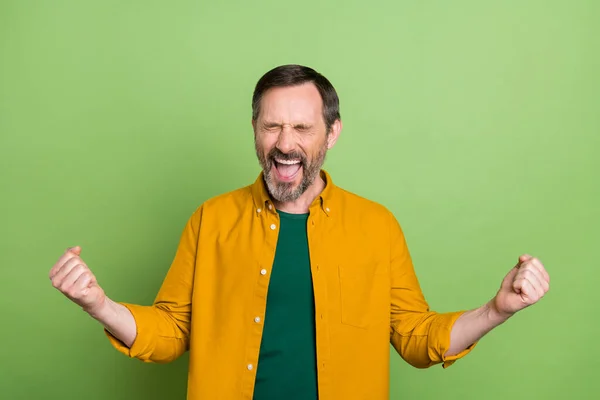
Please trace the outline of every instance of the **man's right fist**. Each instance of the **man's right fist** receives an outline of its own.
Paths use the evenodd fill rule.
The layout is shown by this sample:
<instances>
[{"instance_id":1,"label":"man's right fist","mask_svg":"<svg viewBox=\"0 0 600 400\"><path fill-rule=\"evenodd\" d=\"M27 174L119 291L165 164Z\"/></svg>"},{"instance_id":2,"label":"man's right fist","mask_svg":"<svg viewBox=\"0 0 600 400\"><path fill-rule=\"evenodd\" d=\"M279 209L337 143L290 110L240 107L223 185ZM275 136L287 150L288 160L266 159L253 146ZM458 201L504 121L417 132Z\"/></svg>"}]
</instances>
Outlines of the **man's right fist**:
<instances>
[{"instance_id":1,"label":"man's right fist","mask_svg":"<svg viewBox=\"0 0 600 400\"><path fill-rule=\"evenodd\" d=\"M84 262L80 257L81 252L81 248L78 246L66 250L50 271L49 276L53 286L74 302L83 308L83 310L89 313L99 310L104 305L106 298L104 292L97 282L96 278Z\"/></svg>"}]
</instances>

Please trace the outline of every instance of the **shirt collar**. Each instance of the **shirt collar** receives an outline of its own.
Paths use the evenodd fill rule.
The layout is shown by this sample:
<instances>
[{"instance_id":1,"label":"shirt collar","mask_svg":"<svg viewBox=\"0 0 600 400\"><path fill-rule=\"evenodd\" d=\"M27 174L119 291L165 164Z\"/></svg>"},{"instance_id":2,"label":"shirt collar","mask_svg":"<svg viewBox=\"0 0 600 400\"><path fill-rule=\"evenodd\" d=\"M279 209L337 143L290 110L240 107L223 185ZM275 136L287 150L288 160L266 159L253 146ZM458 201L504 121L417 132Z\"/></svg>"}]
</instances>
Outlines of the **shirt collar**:
<instances>
[{"instance_id":1,"label":"shirt collar","mask_svg":"<svg viewBox=\"0 0 600 400\"><path fill-rule=\"evenodd\" d=\"M325 183L325 187L309 207L310 211L317 209L321 209L327 216L331 216L331 205L336 188L328 172L322 169L319 174ZM251 191L256 210L260 213L262 210L276 212L274 205L264 181L264 172L261 171L254 183L251 186Z\"/></svg>"}]
</instances>

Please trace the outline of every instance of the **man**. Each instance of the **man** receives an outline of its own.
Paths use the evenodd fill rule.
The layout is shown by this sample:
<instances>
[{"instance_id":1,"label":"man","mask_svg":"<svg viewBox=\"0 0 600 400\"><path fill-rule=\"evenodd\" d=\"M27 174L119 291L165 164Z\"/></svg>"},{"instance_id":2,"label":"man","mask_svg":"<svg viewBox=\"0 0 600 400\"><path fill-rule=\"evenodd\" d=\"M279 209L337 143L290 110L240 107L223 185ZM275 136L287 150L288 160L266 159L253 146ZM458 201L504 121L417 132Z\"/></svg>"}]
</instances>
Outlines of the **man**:
<instances>
[{"instance_id":1,"label":"man","mask_svg":"<svg viewBox=\"0 0 600 400\"><path fill-rule=\"evenodd\" d=\"M200 205L187 222L172 264L152 307L115 302L108 298L81 257L80 247L69 248L49 272L53 285L102 324L109 340L118 351L146 362L166 363L189 351L188 399L384 399L389 397L389 343L411 365L422 369L442 362L445 368L469 352L482 336L520 310L536 302L549 290L549 277L540 261L526 254L519 257L517 265L508 272L495 296L482 307L466 312L438 313L430 311L421 291L400 225L387 208L335 186L329 174L322 167L327 151L335 145L342 129L337 92L325 77L305 66L285 65L267 72L257 83L252 101L255 148L262 170L254 184L213 198Z\"/></svg>"}]
</instances>

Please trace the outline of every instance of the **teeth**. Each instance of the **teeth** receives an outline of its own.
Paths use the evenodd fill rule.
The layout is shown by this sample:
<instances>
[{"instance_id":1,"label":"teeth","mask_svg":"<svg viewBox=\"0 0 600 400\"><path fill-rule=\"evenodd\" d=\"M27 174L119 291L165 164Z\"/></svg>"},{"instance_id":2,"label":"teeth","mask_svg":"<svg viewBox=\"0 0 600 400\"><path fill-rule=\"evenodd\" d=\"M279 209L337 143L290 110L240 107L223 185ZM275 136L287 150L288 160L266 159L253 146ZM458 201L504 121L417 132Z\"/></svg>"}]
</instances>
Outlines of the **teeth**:
<instances>
[{"instance_id":1,"label":"teeth","mask_svg":"<svg viewBox=\"0 0 600 400\"><path fill-rule=\"evenodd\" d=\"M300 163L300 160L282 160L276 159L275 161L281 164L292 165Z\"/></svg>"}]
</instances>

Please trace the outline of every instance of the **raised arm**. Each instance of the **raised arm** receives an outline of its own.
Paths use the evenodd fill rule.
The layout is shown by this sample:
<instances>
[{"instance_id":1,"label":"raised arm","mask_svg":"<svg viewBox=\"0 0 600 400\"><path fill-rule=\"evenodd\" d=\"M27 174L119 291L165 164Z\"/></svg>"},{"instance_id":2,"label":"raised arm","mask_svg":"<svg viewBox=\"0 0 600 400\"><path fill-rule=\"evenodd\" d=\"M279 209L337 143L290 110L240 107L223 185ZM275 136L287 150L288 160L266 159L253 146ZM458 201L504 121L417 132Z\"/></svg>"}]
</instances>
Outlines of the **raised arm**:
<instances>
[{"instance_id":1,"label":"raised arm","mask_svg":"<svg viewBox=\"0 0 600 400\"><path fill-rule=\"evenodd\" d=\"M549 290L550 278L541 261L526 254L519 257L518 263L504 278L496 296L482 307L464 313L455 323L451 332L451 345L446 355L451 356L459 353L473 343L479 340L490 331L507 320L517 312L539 301Z\"/></svg>"},{"instance_id":2,"label":"raised arm","mask_svg":"<svg viewBox=\"0 0 600 400\"><path fill-rule=\"evenodd\" d=\"M108 298L85 263L79 256L79 248L69 249L51 270L50 275L54 286L81 307L104 326L106 334L115 348L127 356L147 362L165 363L176 359L188 349L191 318L191 305L197 249L197 242L202 210L201 206L191 216L184 229L173 261L153 304L148 306L113 301Z\"/></svg>"},{"instance_id":3,"label":"raised arm","mask_svg":"<svg viewBox=\"0 0 600 400\"><path fill-rule=\"evenodd\" d=\"M390 342L403 359L411 365L418 368L426 368L441 363L446 367L465 355L475 346L474 342L457 354L450 355L446 354L450 348L451 331L455 322L464 312L439 313L431 310L422 293L402 230L394 216L390 213L390 226L391 252L390 257L391 289L391 311Z\"/></svg>"},{"instance_id":4,"label":"raised arm","mask_svg":"<svg viewBox=\"0 0 600 400\"><path fill-rule=\"evenodd\" d=\"M81 257L81 247L68 248L51 269L49 275L52 285L97 320L120 341L130 347L136 337L136 323L134 318L127 308L109 299L99 285L96 278Z\"/></svg>"},{"instance_id":5,"label":"raised arm","mask_svg":"<svg viewBox=\"0 0 600 400\"><path fill-rule=\"evenodd\" d=\"M516 266L506 275L496 296L483 306L473 310L442 313L431 311L421 291L402 230L395 218L391 217L390 229L392 241L391 260L391 318L390 339L393 346L406 361L415 367L424 368L440 363L446 367L467 354L485 334L504 322L516 312L539 301L549 289L549 276L539 260L528 255L521 256Z\"/></svg>"}]
</instances>

